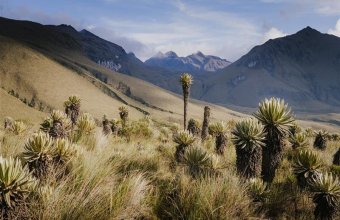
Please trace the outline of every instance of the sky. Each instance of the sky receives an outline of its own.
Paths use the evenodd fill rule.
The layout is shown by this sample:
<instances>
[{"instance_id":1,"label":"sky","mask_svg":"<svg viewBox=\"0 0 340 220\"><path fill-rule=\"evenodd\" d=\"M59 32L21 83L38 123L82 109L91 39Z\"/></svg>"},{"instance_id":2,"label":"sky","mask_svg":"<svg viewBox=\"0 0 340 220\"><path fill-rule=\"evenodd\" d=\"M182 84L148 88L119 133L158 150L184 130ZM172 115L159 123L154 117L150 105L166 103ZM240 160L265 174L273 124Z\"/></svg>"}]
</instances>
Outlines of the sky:
<instances>
[{"instance_id":1,"label":"sky","mask_svg":"<svg viewBox=\"0 0 340 220\"><path fill-rule=\"evenodd\" d=\"M340 0L91 0L0 0L0 16L14 19L35 21L44 24L70 24L78 30L86 29L103 38L122 46L128 52L133 52L139 58L144 61L159 52L175 51L179 56L185 56L200 51L206 54L216 55L231 61L235 61L255 46L263 43L268 40L295 33L305 27L309 26L322 32L332 34L340 37Z\"/></svg>"}]
</instances>

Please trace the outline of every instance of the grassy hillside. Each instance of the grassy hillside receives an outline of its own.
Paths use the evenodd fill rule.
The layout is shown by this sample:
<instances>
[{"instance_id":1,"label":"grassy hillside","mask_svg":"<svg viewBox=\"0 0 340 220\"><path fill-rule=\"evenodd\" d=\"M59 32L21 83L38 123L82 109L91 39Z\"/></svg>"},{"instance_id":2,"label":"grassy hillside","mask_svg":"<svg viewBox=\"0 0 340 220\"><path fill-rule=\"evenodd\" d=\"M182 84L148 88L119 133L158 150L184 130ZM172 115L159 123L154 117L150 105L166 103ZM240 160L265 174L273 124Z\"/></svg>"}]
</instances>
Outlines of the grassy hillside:
<instances>
[{"instance_id":1,"label":"grassy hillside","mask_svg":"<svg viewBox=\"0 0 340 220\"><path fill-rule=\"evenodd\" d=\"M35 123L43 120L47 115L47 114L30 107L11 95L6 92L5 90L1 89L0 90L0 118L2 119L8 116L18 120L23 120L27 121L31 123Z\"/></svg>"},{"instance_id":2,"label":"grassy hillside","mask_svg":"<svg viewBox=\"0 0 340 220\"><path fill-rule=\"evenodd\" d=\"M74 67L67 63L67 67L35 50L15 41L9 39L5 37L0 37L1 40L0 47L1 54L0 65L1 86L8 91L13 90L19 94L20 98L26 98L29 102L33 97L52 109L63 109L62 103L71 94L77 94L83 99L82 110L93 114L96 118L100 118L105 114L111 117L118 114L118 107L126 103L135 107L130 107L130 113L133 118L140 118L144 115L141 111L149 112L154 117L160 119L166 119L178 121L182 116L182 100L180 96L168 92L156 86L138 79L121 74L112 72L104 68L97 66L89 60L79 57L73 59L83 64ZM243 115L218 106L211 105L214 119L221 119L233 118ZM203 108L206 103L193 100L189 105L190 117L201 118L203 114ZM99 71L107 75L109 86L92 77L87 70L94 71ZM131 98L116 89L116 87L119 83L123 83L129 87L131 92Z\"/></svg>"}]
</instances>

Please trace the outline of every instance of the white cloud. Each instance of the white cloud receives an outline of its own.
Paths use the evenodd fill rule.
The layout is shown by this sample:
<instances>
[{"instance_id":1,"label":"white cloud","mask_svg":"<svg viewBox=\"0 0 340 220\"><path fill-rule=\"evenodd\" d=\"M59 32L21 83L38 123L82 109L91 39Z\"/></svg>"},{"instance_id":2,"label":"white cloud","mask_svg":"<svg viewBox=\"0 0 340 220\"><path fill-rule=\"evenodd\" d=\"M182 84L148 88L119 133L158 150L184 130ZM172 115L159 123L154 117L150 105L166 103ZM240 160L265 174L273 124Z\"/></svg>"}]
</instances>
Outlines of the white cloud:
<instances>
[{"instance_id":1,"label":"white cloud","mask_svg":"<svg viewBox=\"0 0 340 220\"><path fill-rule=\"evenodd\" d=\"M335 29L329 29L328 32L330 34L340 37L340 19L338 19L334 28Z\"/></svg>"},{"instance_id":2,"label":"white cloud","mask_svg":"<svg viewBox=\"0 0 340 220\"><path fill-rule=\"evenodd\" d=\"M340 15L340 1L338 0L313 0L315 1L316 11L317 13L325 15Z\"/></svg>"},{"instance_id":3,"label":"white cloud","mask_svg":"<svg viewBox=\"0 0 340 220\"><path fill-rule=\"evenodd\" d=\"M255 45L261 42L263 36L261 26L236 14L200 6L193 4L188 5L187 2L177 0L170 3L176 8L169 15L169 19L162 21L141 21L113 19L109 17L103 17L96 21L100 24L108 29L117 30L124 30L122 33L125 37L140 42L147 47L142 50L134 51L138 57L144 60L153 55L159 51L165 52L171 50L175 51L178 55L183 56L193 53L199 50L206 54L213 54L234 61L244 54Z\"/></svg>"},{"instance_id":4,"label":"white cloud","mask_svg":"<svg viewBox=\"0 0 340 220\"><path fill-rule=\"evenodd\" d=\"M287 35L287 34L278 29L274 27L270 28L266 33L265 31L263 38L263 42L265 42L271 39L273 39L283 37Z\"/></svg>"}]
</instances>

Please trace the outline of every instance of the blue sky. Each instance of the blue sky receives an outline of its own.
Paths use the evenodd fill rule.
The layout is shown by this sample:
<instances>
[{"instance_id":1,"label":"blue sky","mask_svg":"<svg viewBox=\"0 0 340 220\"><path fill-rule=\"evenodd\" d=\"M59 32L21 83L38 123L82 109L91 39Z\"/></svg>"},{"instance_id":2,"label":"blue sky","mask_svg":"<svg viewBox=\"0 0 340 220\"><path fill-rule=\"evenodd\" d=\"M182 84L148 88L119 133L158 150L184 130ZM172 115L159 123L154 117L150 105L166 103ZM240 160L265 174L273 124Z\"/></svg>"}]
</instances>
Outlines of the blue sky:
<instances>
[{"instance_id":1,"label":"blue sky","mask_svg":"<svg viewBox=\"0 0 340 220\"><path fill-rule=\"evenodd\" d=\"M218 55L229 60L234 61L247 52L254 46L263 43L267 40L294 33L305 27L310 26L322 32L340 36L340 0L92 0L0 0L0 15L8 18L30 20L46 24L58 24L65 23L74 26L77 30L86 29L106 39L123 46L127 51L131 51L143 60L150 57L159 51L164 52L171 50L175 51L178 55L185 56L200 51L206 54Z\"/></svg>"}]
</instances>

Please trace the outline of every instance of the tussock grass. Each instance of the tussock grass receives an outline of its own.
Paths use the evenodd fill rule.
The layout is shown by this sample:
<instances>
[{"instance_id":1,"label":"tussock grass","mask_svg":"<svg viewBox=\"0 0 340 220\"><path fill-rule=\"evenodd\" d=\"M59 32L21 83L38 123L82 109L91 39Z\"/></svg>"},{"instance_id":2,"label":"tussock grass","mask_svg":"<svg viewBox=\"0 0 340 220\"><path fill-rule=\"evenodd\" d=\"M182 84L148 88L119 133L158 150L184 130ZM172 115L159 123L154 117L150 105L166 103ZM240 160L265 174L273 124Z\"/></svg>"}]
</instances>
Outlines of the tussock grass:
<instances>
[{"instance_id":1,"label":"tussock grass","mask_svg":"<svg viewBox=\"0 0 340 220\"><path fill-rule=\"evenodd\" d=\"M199 141L195 142L193 147L188 148L183 162L176 162L175 156L176 146L172 138L180 129L175 124L153 121L147 118L129 121L127 133L104 135L100 126L81 131L76 126L68 139L69 143L76 152L67 158L67 162L54 166L52 171L38 184L34 194L26 200L25 209L21 209L19 217L28 217L36 219L242 219L261 218L284 219L312 219L315 206L312 200L312 193L305 189L299 188L292 167L292 158L298 149L292 149L288 141L284 151L284 158L272 183L267 185L261 195L254 196L260 189L256 190L249 181L239 176L236 171L236 151L231 139L232 123L226 132L227 142L224 155L220 155L215 152L215 137L209 135L203 144ZM37 131L37 126L30 126L19 135L0 127L0 154L4 157L21 157L28 139ZM340 142L335 140L328 140L326 150L317 150L312 147L314 137L308 137L309 145L305 148L317 154L322 161L323 165L322 171L330 171L337 173L336 168L331 167L333 156L338 149ZM64 149L54 151L62 153ZM82 135L74 137L77 132Z\"/></svg>"}]
</instances>

